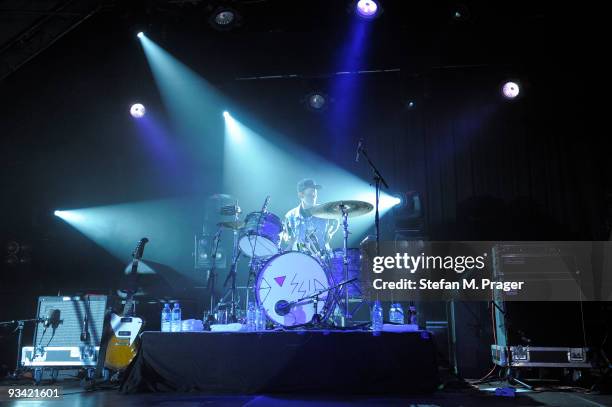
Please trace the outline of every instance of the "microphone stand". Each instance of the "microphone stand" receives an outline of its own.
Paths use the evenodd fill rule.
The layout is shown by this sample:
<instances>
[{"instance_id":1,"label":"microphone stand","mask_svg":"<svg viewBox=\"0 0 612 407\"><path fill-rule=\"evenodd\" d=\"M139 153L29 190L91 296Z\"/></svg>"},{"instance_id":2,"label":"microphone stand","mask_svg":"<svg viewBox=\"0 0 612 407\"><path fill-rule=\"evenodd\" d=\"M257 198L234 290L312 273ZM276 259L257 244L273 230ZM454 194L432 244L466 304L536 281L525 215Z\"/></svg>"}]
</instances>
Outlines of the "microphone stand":
<instances>
[{"instance_id":1,"label":"microphone stand","mask_svg":"<svg viewBox=\"0 0 612 407\"><path fill-rule=\"evenodd\" d=\"M255 292L255 288L250 285L252 284L256 284L256 275L255 270L256 262L255 255L257 240L260 232L256 233L254 238L254 242L251 242L249 235L248 237L250 242L252 246L251 256L249 264L249 273L247 281L246 304L245 303L248 314L249 300L249 296L253 290L254 301L256 306L257 296ZM258 217L256 231L260 228L263 215L268 213L267 207L268 207L270 196L268 195L265 200L261 211Z\"/></svg>"},{"instance_id":2,"label":"microphone stand","mask_svg":"<svg viewBox=\"0 0 612 407\"><path fill-rule=\"evenodd\" d=\"M389 189L388 185L381 174L368 155L366 150L362 147L360 150L366 159L373 173L373 178L375 182L375 190L376 194L375 205L375 218L376 240L376 251L378 257L380 254L380 226L379 203L380 193L381 187L381 183L385 188Z\"/></svg>"},{"instance_id":3,"label":"microphone stand","mask_svg":"<svg viewBox=\"0 0 612 407\"><path fill-rule=\"evenodd\" d=\"M336 290L341 287L354 282L357 281L357 278L353 278L353 279L341 282L334 286L329 287L325 289L319 290L312 294L291 302L286 302L283 306L283 308L291 308L296 305L301 304L305 302L312 302L314 307L314 313L311 321L305 324L301 325L312 328L316 328L323 327L323 321L320 314L318 312L318 303L320 300L319 298L322 294ZM312 301L305 301L310 300Z\"/></svg>"},{"instance_id":4,"label":"microphone stand","mask_svg":"<svg viewBox=\"0 0 612 407\"><path fill-rule=\"evenodd\" d=\"M219 243L220 242L221 228L220 228L215 236L214 241L214 247L212 253L212 261L211 268L208 280L208 286L210 290L210 311L209 320L214 317L213 313L214 311L215 303L216 265L216 260Z\"/></svg>"},{"instance_id":5,"label":"microphone stand","mask_svg":"<svg viewBox=\"0 0 612 407\"><path fill-rule=\"evenodd\" d=\"M20 366L21 362L22 338L24 326L26 322L38 322L36 323L44 322L44 318L33 318L31 319L25 319L8 321L0 322L0 326L17 324L16 330L18 331L17 348L17 358L16 362L15 369L9 376L9 378L14 379L18 379L20 374L21 369Z\"/></svg>"}]
</instances>

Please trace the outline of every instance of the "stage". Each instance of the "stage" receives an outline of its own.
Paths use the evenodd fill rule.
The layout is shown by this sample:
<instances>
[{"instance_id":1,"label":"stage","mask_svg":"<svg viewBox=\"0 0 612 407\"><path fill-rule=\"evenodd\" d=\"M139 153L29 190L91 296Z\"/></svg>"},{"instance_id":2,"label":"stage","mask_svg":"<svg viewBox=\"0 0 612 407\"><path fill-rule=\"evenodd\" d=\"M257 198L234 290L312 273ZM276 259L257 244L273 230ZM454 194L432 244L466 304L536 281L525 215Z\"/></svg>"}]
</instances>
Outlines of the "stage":
<instances>
[{"instance_id":1,"label":"stage","mask_svg":"<svg viewBox=\"0 0 612 407\"><path fill-rule=\"evenodd\" d=\"M365 331L272 331L235 333L185 332L180 333L144 332L141 336L141 346L137 356L126 373L121 388L122 393L151 392L186 392L190 391L226 394L296 393L365 394L399 394L433 392L438 384L438 377L434 337L427 331L396 333L385 332L377 336Z\"/></svg>"}]
</instances>

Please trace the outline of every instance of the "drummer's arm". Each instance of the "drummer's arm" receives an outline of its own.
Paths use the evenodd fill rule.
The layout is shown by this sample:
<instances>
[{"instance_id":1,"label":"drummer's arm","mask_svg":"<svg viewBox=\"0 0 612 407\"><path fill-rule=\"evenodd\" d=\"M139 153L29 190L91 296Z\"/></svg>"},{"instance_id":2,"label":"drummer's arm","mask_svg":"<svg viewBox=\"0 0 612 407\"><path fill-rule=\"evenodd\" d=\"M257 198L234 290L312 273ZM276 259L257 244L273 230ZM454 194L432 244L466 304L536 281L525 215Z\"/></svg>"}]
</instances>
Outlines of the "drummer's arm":
<instances>
[{"instance_id":1,"label":"drummer's arm","mask_svg":"<svg viewBox=\"0 0 612 407\"><path fill-rule=\"evenodd\" d=\"M282 242L284 245L286 250L292 250L294 244L296 240L296 236L294 236L293 232L293 228L292 228L290 223L290 219L286 217L283 223L283 230L281 238Z\"/></svg>"},{"instance_id":2,"label":"drummer's arm","mask_svg":"<svg viewBox=\"0 0 612 407\"><path fill-rule=\"evenodd\" d=\"M339 221L338 221L334 219L333 221L332 219L328 225L328 238L331 239L338 229L339 227Z\"/></svg>"}]
</instances>

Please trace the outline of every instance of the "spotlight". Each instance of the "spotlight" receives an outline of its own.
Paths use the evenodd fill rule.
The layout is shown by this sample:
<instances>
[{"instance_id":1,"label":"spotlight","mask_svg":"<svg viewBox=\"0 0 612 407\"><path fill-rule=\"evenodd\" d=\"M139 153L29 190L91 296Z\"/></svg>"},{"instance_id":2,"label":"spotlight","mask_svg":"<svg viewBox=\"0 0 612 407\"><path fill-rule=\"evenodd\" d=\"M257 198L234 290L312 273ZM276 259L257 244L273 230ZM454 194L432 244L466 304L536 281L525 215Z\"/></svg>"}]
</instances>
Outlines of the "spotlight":
<instances>
[{"instance_id":1,"label":"spotlight","mask_svg":"<svg viewBox=\"0 0 612 407\"><path fill-rule=\"evenodd\" d=\"M509 81L502 86L502 94L505 98L510 100L514 99L518 97L520 93L520 86L517 82Z\"/></svg>"},{"instance_id":2,"label":"spotlight","mask_svg":"<svg viewBox=\"0 0 612 407\"><path fill-rule=\"evenodd\" d=\"M230 116L229 112L225 111L223 113L223 117L226 119L228 119Z\"/></svg>"},{"instance_id":3,"label":"spotlight","mask_svg":"<svg viewBox=\"0 0 612 407\"><path fill-rule=\"evenodd\" d=\"M144 37L144 33L142 32L138 32L137 35L138 38L142 38Z\"/></svg>"},{"instance_id":4,"label":"spotlight","mask_svg":"<svg viewBox=\"0 0 612 407\"><path fill-rule=\"evenodd\" d=\"M137 119L141 118L145 115L146 111L145 106L139 103L137 103L132 105L130 109L130 113L133 117Z\"/></svg>"},{"instance_id":5,"label":"spotlight","mask_svg":"<svg viewBox=\"0 0 612 407\"><path fill-rule=\"evenodd\" d=\"M416 109L417 105L415 100L407 100L405 103L405 108L408 110L412 110Z\"/></svg>"},{"instance_id":6,"label":"spotlight","mask_svg":"<svg viewBox=\"0 0 612 407\"><path fill-rule=\"evenodd\" d=\"M390 202L392 206L402 206L404 203L402 196L399 193L398 195L392 196Z\"/></svg>"},{"instance_id":7,"label":"spotlight","mask_svg":"<svg viewBox=\"0 0 612 407\"><path fill-rule=\"evenodd\" d=\"M358 16L367 19L372 19L378 16L379 12L379 6L376 1L372 0L358 0L355 7L355 10Z\"/></svg>"},{"instance_id":8,"label":"spotlight","mask_svg":"<svg viewBox=\"0 0 612 407\"><path fill-rule=\"evenodd\" d=\"M455 6L455 7L452 11L452 19L457 22L464 22L469 20L471 15L469 8L464 4L459 4Z\"/></svg>"},{"instance_id":9,"label":"spotlight","mask_svg":"<svg viewBox=\"0 0 612 407\"><path fill-rule=\"evenodd\" d=\"M223 31L228 31L239 25L240 15L234 9L226 7L219 7L212 13L209 22L212 27L218 30Z\"/></svg>"},{"instance_id":10,"label":"spotlight","mask_svg":"<svg viewBox=\"0 0 612 407\"><path fill-rule=\"evenodd\" d=\"M320 92L312 92L307 97L307 103L309 108L314 111L320 111L324 110L327 106L328 102L328 96Z\"/></svg>"},{"instance_id":11,"label":"spotlight","mask_svg":"<svg viewBox=\"0 0 612 407\"><path fill-rule=\"evenodd\" d=\"M85 219L84 215L75 211L67 210L54 210L54 215L66 221L71 222L83 222Z\"/></svg>"}]
</instances>

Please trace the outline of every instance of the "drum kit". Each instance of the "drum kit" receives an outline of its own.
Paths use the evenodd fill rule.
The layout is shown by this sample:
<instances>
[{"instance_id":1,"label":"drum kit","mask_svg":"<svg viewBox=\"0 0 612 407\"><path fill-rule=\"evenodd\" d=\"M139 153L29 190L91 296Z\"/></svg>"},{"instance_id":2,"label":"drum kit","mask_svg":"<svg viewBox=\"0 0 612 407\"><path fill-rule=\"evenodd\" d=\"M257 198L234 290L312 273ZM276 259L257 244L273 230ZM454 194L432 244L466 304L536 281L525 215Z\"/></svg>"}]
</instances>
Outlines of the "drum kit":
<instances>
[{"instance_id":1,"label":"drum kit","mask_svg":"<svg viewBox=\"0 0 612 407\"><path fill-rule=\"evenodd\" d=\"M232 205L221 207L221 214L233 216L233 220L218 223L218 228L232 230L234 238L232 264L225 285L231 280L229 322L237 322L237 302L236 274L237 264L241 255L250 258L247 288L247 305L250 295L254 295L258 307L262 307L268 319L274 324L286 328L331 326L331 313L342 312L344 321L350 321L349 300L361 296L361 290L357 283L361 262L359 249L348 248L349 219L367 214L374 209L370 203L354 200L336 201L318 205L310 209L312 215L318 218L341 221L343 228L343 247L324 254L297 250L282 251L281 238L283 231L283 224L280 218L267 210L268 197L261 211L248 213L244 220L240 220L241 211L237 202ZM215 300L211 297L211 311Z\"/></svg>"}]
</instances>

